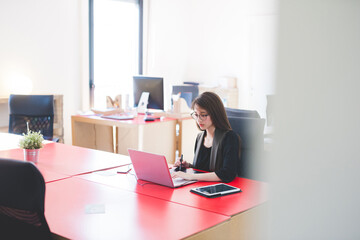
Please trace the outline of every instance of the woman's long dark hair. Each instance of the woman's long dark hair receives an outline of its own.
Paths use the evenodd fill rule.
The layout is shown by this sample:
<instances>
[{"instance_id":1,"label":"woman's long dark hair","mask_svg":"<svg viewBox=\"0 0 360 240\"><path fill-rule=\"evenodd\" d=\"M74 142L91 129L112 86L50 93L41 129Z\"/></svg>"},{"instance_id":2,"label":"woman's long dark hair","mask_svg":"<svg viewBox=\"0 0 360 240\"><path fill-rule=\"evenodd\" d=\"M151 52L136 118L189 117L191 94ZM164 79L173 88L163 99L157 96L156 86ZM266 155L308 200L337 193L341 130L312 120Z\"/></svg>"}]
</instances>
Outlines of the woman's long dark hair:
<instances>
[{"instance_id":1,"label":"woman's long dark hair","mask_svg":"<svg viewBox=\"0 0 360 240\"><path fill-rule=\"evenodd\" d=\"M231 127L229 122L227 116L224 106L219 96L216 94L212 92L204 92L195 99L194 100L191 107L193 111L196 104L197 105L202 108L206 110L211 118L212 122L216 128L223 130L231 130Z\"/></svg>"}]
</instances>

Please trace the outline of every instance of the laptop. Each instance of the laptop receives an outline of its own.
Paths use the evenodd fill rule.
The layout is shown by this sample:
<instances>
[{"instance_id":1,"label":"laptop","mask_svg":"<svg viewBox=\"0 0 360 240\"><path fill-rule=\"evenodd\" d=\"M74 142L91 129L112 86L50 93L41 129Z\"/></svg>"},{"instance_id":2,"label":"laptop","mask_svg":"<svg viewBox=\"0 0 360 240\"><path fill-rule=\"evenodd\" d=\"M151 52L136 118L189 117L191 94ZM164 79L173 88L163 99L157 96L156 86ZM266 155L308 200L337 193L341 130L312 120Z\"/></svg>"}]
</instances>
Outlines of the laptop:
<instances>
[{"instance_id":1,"label":"laptop","mask_svg":"<svg viewBox=\"0 0 360 240\"><path fill-rule=\"evenodd\" d=\"M187 180L180 178L172 178L165 156L131 149L127 149L129 154L132 162L135 173L138 179L147 181L173 188L174 188L190 184L196 182L195 180Z\"/></svg>"}]
</instances>

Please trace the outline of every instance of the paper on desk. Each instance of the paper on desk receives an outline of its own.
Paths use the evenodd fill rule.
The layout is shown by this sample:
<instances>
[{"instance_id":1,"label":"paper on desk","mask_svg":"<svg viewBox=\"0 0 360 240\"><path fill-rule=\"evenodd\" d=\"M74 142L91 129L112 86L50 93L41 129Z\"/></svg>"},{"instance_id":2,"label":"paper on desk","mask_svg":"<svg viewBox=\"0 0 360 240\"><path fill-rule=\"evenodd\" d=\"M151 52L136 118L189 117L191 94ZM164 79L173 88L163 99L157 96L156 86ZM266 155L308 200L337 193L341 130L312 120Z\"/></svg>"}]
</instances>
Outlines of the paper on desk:
<instances>
[{"instance_id":1,"label":"paper on desk","mask_svg":"<svg viewBox=\"0 0 360 240\"><path fill-rule=\"evenodd\" d=\"M85 213L88 214L104 214L105 212L105 205L103 204L89 204L85 206Z\"/></svg>"}]
</instances>

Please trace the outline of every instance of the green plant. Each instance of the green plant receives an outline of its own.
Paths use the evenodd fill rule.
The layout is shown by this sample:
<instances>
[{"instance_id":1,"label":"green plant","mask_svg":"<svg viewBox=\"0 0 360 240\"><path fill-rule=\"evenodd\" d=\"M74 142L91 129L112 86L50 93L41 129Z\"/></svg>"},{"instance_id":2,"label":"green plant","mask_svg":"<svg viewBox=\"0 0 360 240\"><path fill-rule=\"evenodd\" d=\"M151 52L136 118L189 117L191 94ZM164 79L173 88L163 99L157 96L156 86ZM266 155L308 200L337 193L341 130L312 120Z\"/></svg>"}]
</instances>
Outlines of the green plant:
<instances>
[{"instance_id":1,"label":"green plant","mask_svg":"<svg viewBox=\"0 0 360 240\"><path fill-rule=\"evenodd\" d=\"M21 148L26 149L39 149L43 147L42 141L43 143L44 139L43 136L40 132L36 132L29 130L28 130L27 134L23 134L23 138L20 140L19 145Z\"/></svg>"}]
</instances>

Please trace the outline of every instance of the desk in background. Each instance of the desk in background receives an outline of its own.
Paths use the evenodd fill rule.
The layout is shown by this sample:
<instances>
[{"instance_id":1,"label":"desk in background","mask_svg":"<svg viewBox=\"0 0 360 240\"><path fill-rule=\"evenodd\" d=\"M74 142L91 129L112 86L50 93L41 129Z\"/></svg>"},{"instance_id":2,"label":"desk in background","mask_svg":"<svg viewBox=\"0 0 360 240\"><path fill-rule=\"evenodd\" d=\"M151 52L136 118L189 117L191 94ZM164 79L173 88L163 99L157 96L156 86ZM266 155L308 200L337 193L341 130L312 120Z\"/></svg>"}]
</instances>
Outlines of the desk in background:
<instances>
[{"instance_id":1,"label":"desk in background","mask_svg":"<svg viewBox=\"0 0 360 240\"><path fill-rule=\"evenodd\" d=\"M192 161L194 156L194 148L196 137L199 131L194 120L188 116L178 116L174 115L169 118L152 122L145 122L141 114L133 120L112 120L93 115L74 115L72 118L72 145L100 150L127 155L128 155L127 149L130 148L165 155L168 162L173 164L177 150L179 155L183 154L186 161Z\"/></svg>"},{"instance_id":2,"label":"desk in background","mask_svg":"<svg viewBox=\"0 0 360 240\"><path fill-rule=\"evenodd\" d=\"M132 120L115 120L103 118L93 115L76 115L72 117L72 145L95 149L127 155L128 155L127 149L130 148L164 155L169 163L174 162L176 151L176 119L166 118L149 122L144 122L144 116L140 115Z\"/></svg>"}]
</instances>

